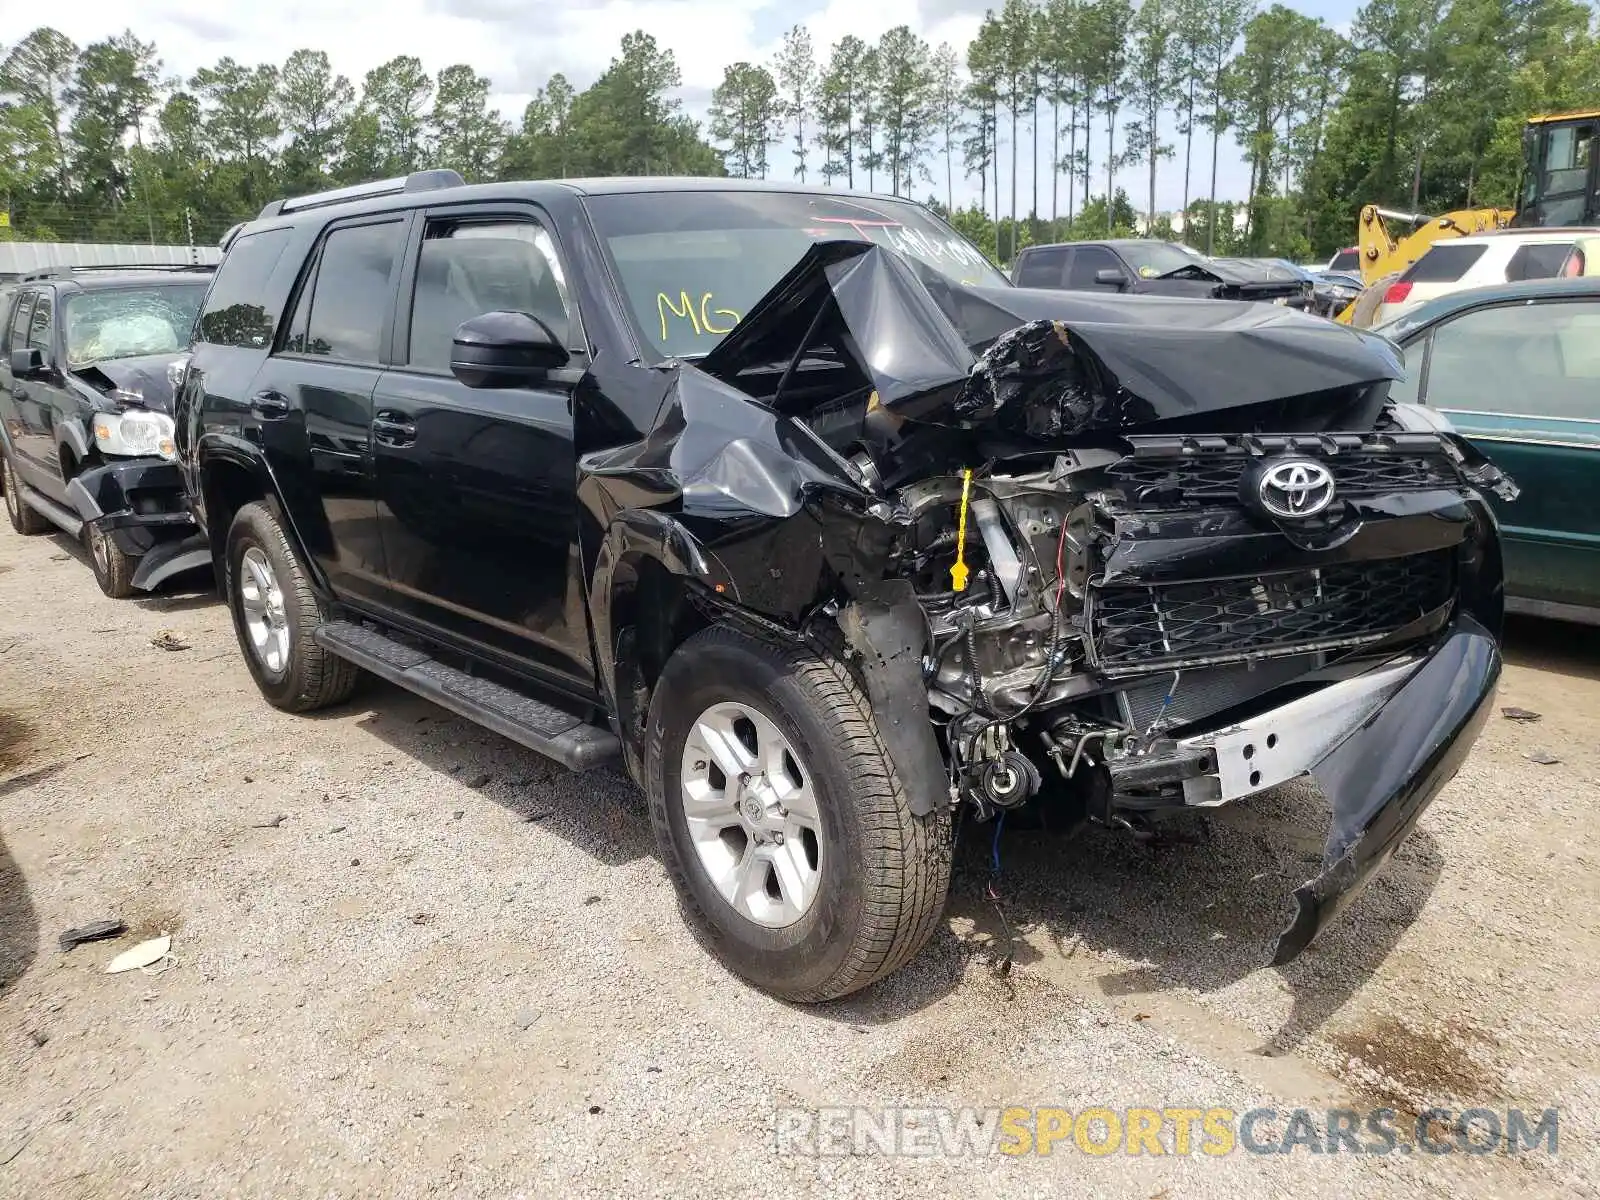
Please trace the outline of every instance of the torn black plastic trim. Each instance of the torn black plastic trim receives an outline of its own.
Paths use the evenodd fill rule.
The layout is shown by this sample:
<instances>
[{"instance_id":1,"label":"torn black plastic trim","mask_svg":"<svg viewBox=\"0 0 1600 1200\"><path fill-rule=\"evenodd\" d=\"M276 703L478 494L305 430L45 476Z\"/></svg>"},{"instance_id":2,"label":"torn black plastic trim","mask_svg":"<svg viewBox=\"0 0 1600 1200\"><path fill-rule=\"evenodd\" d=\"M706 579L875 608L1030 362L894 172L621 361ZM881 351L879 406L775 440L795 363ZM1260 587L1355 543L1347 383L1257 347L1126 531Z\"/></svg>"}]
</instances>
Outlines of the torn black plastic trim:
<instances>
[{"instance_id":1,"label":"torn black plastic trim","mask_svg":"<svg viewBox=\"0 0 1600 1200\"><path fill-rule=\"evenodd\" d=\"M1455 461L1465 477L1478 489L1490 491L1505 503L1515 501L1520 494L1520 488L1511 477L1503 472L1466 439L1457 434L1450 433L1441 436L1446 452Z\"/></svg>"},{"instance_id":2,"label":"torn black plastic trim","mask_svg":"<svg viewBox=\"0 0 1600 1200\"><path fill-rule=\"evenodd\" d=\"M203 532L195 532L187 538L156 545L141 558L131 580L131 585L138 590L148 591L153 590L169 579L186 572L205 568L211 566L211 554L207 537Z\"/></svg>"},{"instance_id":3,"label":"torn black plastic trim","mask_svg":"<svg viewBox=\"0 0 1600 1200\"><path fill-rule=\"evenodd\" d=\"M924 676L924 657L928 650L927 620L909 581L886 581L839 610L837 620L849 650L860 667L872 706L875 723L904 786L912 813L923 817L949 804L949 771L940 752L931 719Z\"/></svg>"}]
</instances>

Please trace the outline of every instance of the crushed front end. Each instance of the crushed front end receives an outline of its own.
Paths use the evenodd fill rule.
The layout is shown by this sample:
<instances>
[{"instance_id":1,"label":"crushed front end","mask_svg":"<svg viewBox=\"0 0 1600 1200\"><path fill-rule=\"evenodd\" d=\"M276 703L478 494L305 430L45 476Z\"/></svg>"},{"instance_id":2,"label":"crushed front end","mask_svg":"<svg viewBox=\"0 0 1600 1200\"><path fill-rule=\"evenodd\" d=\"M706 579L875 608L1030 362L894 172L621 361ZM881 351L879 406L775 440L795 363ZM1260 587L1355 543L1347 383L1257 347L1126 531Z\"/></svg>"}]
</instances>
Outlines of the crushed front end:
<instances>
[{"instance_id":1,"label":"crushed front end","mask_svg":"<svg viewBox=\"0 0 1600 1200\"><path fill-rule=\"evenodd\" d=\"M1028 802L1052 774L1096 821L1137 829L1176 812L1219 806L1310 774L1334 809L1320 874L1296 892L1300 912L1279 943L1277 962L1295 956L1385 860L1458 766L1484 717L1499 669L1499 557L1493 519L1436 431L1395 431L1313 436L1125 436L1104 447L1064 452L1045 468L1011 473L1002 465L911 485L899 494L911 530L895 568L910 580L932 635L924 666L929 708L942 731L954 798L981 819ZM1275 517L1260 500L1263 477L1284 464L1334 489L1323 519Z\"/></svg>"},{"instance_id":2,"label":"crushed front end","mask_svg":"<svg viewBox=\"0 0 1600 1200\"><path fill-rule=\"evenodd\" d=\"M831 622L864 680L883 736L916 808L960 804L981 821L1028 803L1050 782L1093 820L1140 831L1166 815L1217 807L1309 774L1333 809L1320 872L1295 892L1297 911L1274 961L1293 959L1359 890L1458 768L1485 717L1500 668L1501 569L1497 530L1480 488L1514 497L1515 486L1429 412L1387 400L1401 363L1389 342L1279 307L953 287L878 246L820 245L698 366L683 366L653 440L595 473L635 473L648 461L684 542L751 609L782 573L787 591L762 614L801 632ZM767 416L730 422L727 395L743 393Z\"/></svg>"},{"instance_id":3,"label":"crushed front end","mask_svg":"<svg viewBox=\"0 0 1600 1200\"><path fill-rule=\"evenodd\" d=\"M170 411L173 393L187 366L187 355L153 355L100 362L78 370L77 377L94 391L100 405L88 424L101 463L82 472L68 485L68 496L92 535L107 539L123 554L138 561L130 582L138 590L152 590L173 576L211 564L208 540L189 512L182 475L175 458Z\"/></svg>"}]
</instances>

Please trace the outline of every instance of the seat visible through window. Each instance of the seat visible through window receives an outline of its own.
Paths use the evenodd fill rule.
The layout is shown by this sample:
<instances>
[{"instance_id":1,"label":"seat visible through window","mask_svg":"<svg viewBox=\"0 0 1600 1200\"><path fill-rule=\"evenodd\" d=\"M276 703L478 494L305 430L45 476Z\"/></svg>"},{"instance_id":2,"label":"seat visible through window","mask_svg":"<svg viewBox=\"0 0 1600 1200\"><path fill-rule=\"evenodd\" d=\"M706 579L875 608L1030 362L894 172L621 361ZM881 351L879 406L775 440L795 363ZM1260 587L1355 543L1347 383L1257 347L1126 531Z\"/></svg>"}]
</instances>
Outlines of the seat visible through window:
<instances>
[{"instance_id":1,"label":"seat visible through window","mask_svg":"<svg viewBox=\"0 0 1600 1200\"><path fill-rule=\"evenodd\" d=\"M410 335L409 365L425 369L448 372L454 335L463 322L491 311L516 311L530 313L548 325L562 344L568 339L568 316L558 284L543 253L531 242L517 237L436 237L423 242L418 265Z\"/></svg>"}]
</instances>

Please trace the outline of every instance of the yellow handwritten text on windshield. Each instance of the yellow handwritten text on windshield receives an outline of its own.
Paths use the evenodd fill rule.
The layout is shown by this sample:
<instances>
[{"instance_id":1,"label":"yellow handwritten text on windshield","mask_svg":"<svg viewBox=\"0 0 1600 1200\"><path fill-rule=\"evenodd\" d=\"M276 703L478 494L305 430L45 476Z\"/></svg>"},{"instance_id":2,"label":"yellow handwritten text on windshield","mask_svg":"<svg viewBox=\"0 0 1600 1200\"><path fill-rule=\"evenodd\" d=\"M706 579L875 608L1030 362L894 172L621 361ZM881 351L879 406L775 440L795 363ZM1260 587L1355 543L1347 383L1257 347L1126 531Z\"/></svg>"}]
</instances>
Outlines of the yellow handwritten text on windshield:
<instances>
[{"instance_id":1,"label":"yellow handwritten text on windshield","mask_svg":"<svg viewBox=\"0 0 1600 1200\"><path fill-rule=\"evenodd\" d=\"M728 333L741 318L737 311L716 307L712 293L705 292L697 303L686 290L681 290L676 302L666 293L658 293L657 302L662 342L666 342L669 336L669 316L689 321L696 335L710 334L719 336Z\"/></svg>"}]
</instances>

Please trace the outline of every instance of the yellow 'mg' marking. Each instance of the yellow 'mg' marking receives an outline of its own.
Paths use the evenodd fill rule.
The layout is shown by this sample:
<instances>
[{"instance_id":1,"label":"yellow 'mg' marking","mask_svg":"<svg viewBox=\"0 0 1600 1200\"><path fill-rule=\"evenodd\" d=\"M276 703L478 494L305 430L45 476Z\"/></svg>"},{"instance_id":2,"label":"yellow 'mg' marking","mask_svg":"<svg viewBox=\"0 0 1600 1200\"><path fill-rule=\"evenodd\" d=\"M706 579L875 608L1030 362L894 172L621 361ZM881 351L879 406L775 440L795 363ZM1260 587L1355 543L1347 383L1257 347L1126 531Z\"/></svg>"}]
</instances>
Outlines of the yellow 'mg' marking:
<instances>
[{"instance_id":1,"label":"yellow 'mg' marking","mask_svg":"<svg viewBox=\"0 0 1600 1200\"><path fill-rule=\"evenodd\" d=\"M697 337L705 334L722 335L728 333L741 318L739 313L729 309L713 307L713 295L709 291L703 294L697 305L686 290L681 290L676 304L666 293L658 293L657 302L662 342L668 339L668 314L689 321ZM713 323L713 315L727 320L728 324L721 326Z\"/></svg>"},{"instance_id":2,"label":"yellow 'mg' marking","mask_svg":"<svg viewBox=\"0 0 1600 1200\"><path fill-rule=\"evenodd\" d=\"M712 294L708 292L702 297L700 307L700 323L706 332L719 335L728 333L741 318L738 313L727 309L717 308L710 310L719 316L730 319L731 324L720 328L712 324L707 309L712 302Z\"/></svg>"},{"instance_id":3,"label":"yellow 'mg' marking","mask_svg":"<svg viewBox=\"0 0 1600 1200\"><path fill-rule=\"evenodd\" d=\"M661 339L664 343L668 337L667 315L669 311L676 317L689 320L697 336L702 332L699 320L696 315L694 304L686 290L680 293L681 308L673 304L672 300L664 293L658 293L658 310L661 326Z\"/></svg>"}]
</instances>

